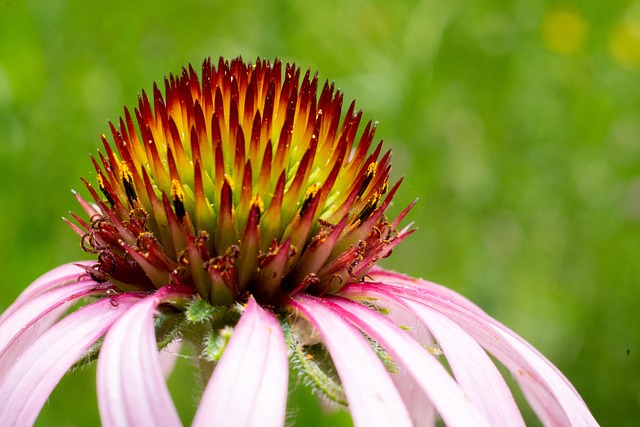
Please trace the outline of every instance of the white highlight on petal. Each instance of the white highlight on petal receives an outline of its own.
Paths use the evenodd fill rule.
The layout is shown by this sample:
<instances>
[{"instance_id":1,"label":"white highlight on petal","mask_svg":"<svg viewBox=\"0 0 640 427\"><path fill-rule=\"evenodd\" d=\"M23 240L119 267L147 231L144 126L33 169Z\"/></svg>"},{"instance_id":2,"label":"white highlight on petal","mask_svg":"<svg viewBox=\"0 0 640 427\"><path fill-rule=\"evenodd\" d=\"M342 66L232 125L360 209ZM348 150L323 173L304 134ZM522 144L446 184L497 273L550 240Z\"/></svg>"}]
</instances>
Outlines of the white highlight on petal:
<instances>
[{"instance_id":1,"label":"white highlight on petal","mask_svg":"<svg viewBox=\"0 0 640 427\"><path fill-rule=\"evenodd\" d=\"M412 421L399 393L382 363L367 341L358 330L353 327L348 320L335 313L335 309L328 308L325 301L312 297L301 295L289 304L301 312L314 326L319 331L335 365L345 391L354 423L359 427L413 426Z\"/></svg>"},{"instance_id":2,"label":"white highlight on petal","mask_svg":"<svg viewBox=\"0 0 640 427\"><path fill-rule=\"evenodd\" d=\"M238 426L275 427L284 425L289 371L286 345L280 325L273 313L261 307L251 298L227 345L225 350L205 390L193 423L193 427L214 426Z\"/></svg>"},{"instance_id":3,"label":"white highlight on petal","mask_svg":"<svg viewBox=\"0 0 640 427\"><path fill-rule=\"evenodd\" d=\"M425 349L405 332L382 315L360 304L346 299L333 297L328 299L334 304L338 306L341 314L378 342L393 358L397 362L410 373L417 384L429 397L447 425L452 426L490 426L485 418L471 402L442 365Z\"/></svg>"},{"instance_id":4,"label":"white highlight on petal","mask_svg":"<svg viewBox=\"0 0 640 427\"><path fill-rule=\"evenodd\" d=\"M117 307L112 305L112 301L107 298L85 307L67 316L51 328L26 350L20 358L0 381L0 426L26 426L34 423L42 407L50 394L62 377L78 358L99 338L106 332L114 321L125 313L131 304L139 298L126 294L115 297Z\"/></svg>"},{"instance_id":5,"label":"white highlight on petal","mask_svg":"<svg viewBox=\"0 0 640 427\"><path fill-rule=\"evenodd\" d=\"M166 384L160 362L153 321L156 307L168 299L187 295L174 291L168 286L137 303L112 326L105 338L98 361L97 378L98 401L102 423L106 426L182 426Z\"/></svg>"}]
</instances>

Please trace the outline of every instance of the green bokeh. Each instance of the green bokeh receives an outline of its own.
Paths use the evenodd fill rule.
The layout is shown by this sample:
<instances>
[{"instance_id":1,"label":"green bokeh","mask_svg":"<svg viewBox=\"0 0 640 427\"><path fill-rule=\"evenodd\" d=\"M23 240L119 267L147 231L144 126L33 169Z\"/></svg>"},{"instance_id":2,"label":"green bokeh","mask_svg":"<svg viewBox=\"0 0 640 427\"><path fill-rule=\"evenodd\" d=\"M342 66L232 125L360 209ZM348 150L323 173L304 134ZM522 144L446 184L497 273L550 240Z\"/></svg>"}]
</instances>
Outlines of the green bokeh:
<instances>
[{"instance_id":1,"label":"green bokeh","mask_svg":"<svg viewBox=\"0 0 640 427\"><path fill-rule=\"evenodd\" d=\"M4 0L0 6L0 267L3 274L0 312L37 276L57 265L84 257L76 237L59 218L71 210L79 210L68 189L81 187L79 176L94 179L87 154L97 152L100 133L108 131L106 119L117 120L124 104L134 105L138 92L189 62L197 64L206 56L282 58L319 71L320 77L335 80L349 99L356 98L367 118L379 120L378 134L394 152L394 175L407 177L394 206L395 213L417 196L421 199L409 217L420 229L385 262L385 266L443 283L463 293L534 344L570 378L602 425L635 425L640 414L640 146L640 3L623 2L462 1L219 1L142 2L28 1ZM38 425L94 425L98 423L93 368L66 377L43 410ZM197 387L185 362L170 380L185 417L194 410L190 389ZM346 416L324 419L307 406L310 399L304 394L295 397L303 406L298 419L301 425L336 424Z\"/></svg>"}]
</instances>

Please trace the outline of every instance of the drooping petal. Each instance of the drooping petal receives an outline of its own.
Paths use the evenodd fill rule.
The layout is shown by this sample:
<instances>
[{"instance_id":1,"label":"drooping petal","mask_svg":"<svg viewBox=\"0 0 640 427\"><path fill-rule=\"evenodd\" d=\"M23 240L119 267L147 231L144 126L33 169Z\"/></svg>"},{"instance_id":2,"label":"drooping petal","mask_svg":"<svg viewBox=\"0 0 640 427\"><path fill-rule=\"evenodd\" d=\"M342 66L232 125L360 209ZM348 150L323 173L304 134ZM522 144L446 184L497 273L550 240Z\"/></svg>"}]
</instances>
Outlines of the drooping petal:
<instances>
[{"instance_id":1,"label":"drooping petal","mask_svg":"<svg viewBox=\"0 0 640 427\"><path fill-rule=\"evenodd\" d=\"M0 317L0 324L9 316L23 305L35 297L51 289L67 283L78 281L80 277L86 275L86 271L77 265L86 265L88 266L96 262L84 261L66 264L53 269L41 276L28 286L18 297L11 306L4 311Z\"/></svg>"},{"instance_id":2,"label":"drooping petal","mask_svg":"<svg viewBox=\"0 0 640 427\"><path fill-rule=\"evenodd\" d=\"M414 427L432 427L436 425L437 417L437 412L433 404L420 386L416 382L410 372L405 367L398 367L398 373L392 376L393 381L401 395L406 406L411 416Z\"/></svg>"},{"instance_id":3,"label":"drooping petal","mask_svg":"<svg viewBox=\"0 0 640 427\"><path fill-rule=\"evenodd\" d=\"M291 306L303 314L321 334L323 341L332 357L346 394L350 411L356 426L360 427L391 426L411 426L412 422L409 413L383 364L361 333L351 325L349 321L328 307L325 301L309 296L301 295L290 302Z\"/></svg>"},{"instance_id":4,"label":"drooping petal","mask_svg":"<svg viewBox=\"0 0 640 427\"><path fill-rule=\"evenodd\" d=\"M381 290L379 286L370 286L369 295L377 294L383 303L389 303L402 306L428 326L446 356L458 383L468 398L486 417L492 426L524 426L524 422L507 385L497 368L478 343L474 340L460 327L454 322L436 311L414 301L405 301Z\"/></svg>"},{"instance_id":5,"label":"drooping petal","mask_svg":"<svg viewBox=\"0 0 640 427\"><path fill-rule=\"evenodd\" d=\"M445 354L456 378L468 397L484 414L493 426L525 426L524 421L520 412L506 383L497 368L479 344L468 335L463 329L443 315L417 303L407 301L407 303L420 318L428 325Z\"/></svg>"},{"instance_id":6,"label":"drooping petal","mask_svg":"<svg viewBox=\"0 0 640 427\"><path fill-rule=\"evenodd\" d=\"M25 426L33 424L51 392L73 363L98 339L107 331L113 322L125 313L130 306L138 297L128 294L122 294L96 302L77 311L64 318L50 329L23 353L21 357L0 381L0 426Z\"/></svg>"},{"instance_id":7,"label":"drooping petal","mask_svg":"<svg viewBox=\"0 0 640 427\"><path fill-rule=\"evenodd\" d=\"M5 318L0 324L0 377L3 377L15 358L48 329L43 323L50 326L64 310L69 303L90 293L97 285L94 281L90 280L83 281L52 289L37 296L21 305L19 309L13 310L13 314ZM50 315L54 318L49 321L42 318Z\"/></svg>"},{"instance_id":8,"label":"drooping petal","mask_svg":"<svg viewBox=\"0 0 640 427\"><path fill-rule=\"evenodd\" d=\"M165 426L180 426L181 423L165 382L159 359L158 348L156 343L153 319L156 307L161 303L172 298L188 297L191 293L172 289L169 285L137 303L112 326L105 338L98 361L97 377L98 401L102 423L106 426L138 426L142 425Z\"/></svg>"},{"instance_id":9,"label":"drooping petal","mask_svg":"<svg viewBox=\"0 0 640 427\"><path fill-rule=\"evenodd\" d=\"M416 382L429 397L448 426L490 426L487 420L473 404L467 398L465 394L446 370L437 360L416 341L389 320L382 315L358 303L339 297L326 298L337 306L335 310L357 326L374 339L388 351L395 361L410 372Z\"/></svg>"},{"instance_id":10,"label":"drooping petal","mask_svg":"<svg viewBox=\"0 0 640 427\"><path fill-rule=\"evenodd\" d=\"M394 273L380 273L379 269L372 275L374 279L384 276L388 279L393 274L393 280L377 284L400 297L416 300L438 311L455 322L510 370L518 380L527 398L530 399L534 410L546 425L554 425L591 426L598 425L586 405L571 384L555 366L523 339L505 326L490 317L476 306L458 294L446 288L421 280L410 278ZM361 285L356 283L349 291L356 291Z\"/></svg>"},{"instance_id":11,"label":"drooping petal","mask_svg":"<svg viewBox=\"0 0 640 427\"><path fill-rule=\"evenodd\" d=\"M271 312L262 308L251 298L240 320L236 326L232 336L205 390L193 423L193 427L212 426L283 426L285 417L288 381L288 369L287 350L279 322Z\"/></svg>"}]
</instances>

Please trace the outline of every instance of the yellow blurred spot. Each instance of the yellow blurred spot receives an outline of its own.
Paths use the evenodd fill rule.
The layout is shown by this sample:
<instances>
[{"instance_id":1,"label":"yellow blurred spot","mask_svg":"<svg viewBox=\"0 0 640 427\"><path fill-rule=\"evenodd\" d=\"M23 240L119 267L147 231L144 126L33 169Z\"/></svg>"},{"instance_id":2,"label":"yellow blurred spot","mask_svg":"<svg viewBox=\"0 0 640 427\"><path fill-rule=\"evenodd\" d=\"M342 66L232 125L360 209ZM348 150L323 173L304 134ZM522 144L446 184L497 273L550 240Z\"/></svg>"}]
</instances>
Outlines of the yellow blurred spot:
<instances>
[{"instance_id":1,"label":"yellow blurred spot","mask_svg":"<svg viewBox=\"0 0 640 427\"><path fill-rule=\"evenodd\" d=\"M581 16L576 13L568 11L555 11L548 14L544 17L542 32L545 45L549 50L566 55L570 55L578 52L583 46L586 34L586 25Z\"/></svg>"},{"instance_id":2,"label":"yellow blurred spot","mask_svg":"<svg viewBox=\"0 0 640 427\"><path fill-rule=\"evenodd\" d=\"M609 39L609 49L616 62L620 65L626 68L635 69L640 66L640 22L636 21L627 21L619 24L612 32Z\"/></svg>"}]
</instances>

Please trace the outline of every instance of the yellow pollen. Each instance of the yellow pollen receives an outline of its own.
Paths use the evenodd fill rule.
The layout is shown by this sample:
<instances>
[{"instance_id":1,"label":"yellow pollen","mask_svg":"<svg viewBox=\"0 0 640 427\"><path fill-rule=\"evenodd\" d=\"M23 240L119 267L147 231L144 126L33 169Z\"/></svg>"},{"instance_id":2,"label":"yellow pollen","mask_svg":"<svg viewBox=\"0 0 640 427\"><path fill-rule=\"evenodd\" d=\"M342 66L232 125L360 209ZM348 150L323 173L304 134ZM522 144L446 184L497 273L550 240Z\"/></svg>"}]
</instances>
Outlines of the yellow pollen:
<instances>
[{"instance_id":1,"label":"yellow pollen","mask_svg":"<svg viewBox=\"0 0 640 427\"><path fill-rule=\"evenodd\" d=\"M388 189L388 181L389 180L385 179L382 185L382 186L379 191L381 195L383 195L387 193Z\"/></svg>"},{"instance_id":2,"label":"yellow pollen","mask_svg":"<svg viewBox=\"0 0 640 427\"><path fill-rule=\"evenodd\" d=\"M370 183L374 177L377 170L377 162L374 162L370 163L365 174L365 176L362 184L359 190L358 195L358 199L360 199L365 192Z\"/></svg>"},{"instance_id":3,"label":"yellow pollen","mask_svg":"<svg viewBox=\"0 0 640 427\"><path fill-rule=\"evenodd\" d=\"M371 162L373 163L369 164L366 175L369 176L374 176L377 170L377 162Z\"/></svg>"},{"instance_id":4,"label":"yellow pollen","mask_svg":"<svg viewBox=\"0 0 640 427\"><path fill-rule=\"evenodd\" d=\"M259 212L261 215L264 211L264 204L259 194L257 194L252 198L251 203L251 207L257 206L259 210Z\"/></svg>"},{"instance_id":5,"label":"yellow pollen","mask_svg":"<svg viewBox=\"0 0 640 427\"><path fill-rule=\"evenodd\" d=\"M320 184L315 183L317 184L313 184L307 188L305 195L305 197L299 212L300 216L302 217L310 204L312 200L316 195L320 189Z\"/></svg>"},{"instance_id":6,"label":"yellow pollen","mask_svg":"<svg viewBox=\"0 0 640 427\"><path fill-rule=\"evenodd\" d=\"M226 174L225 173L224 178L225 182L227 182L232 192L233 192L234 188L234 182L231 176L230 176Z\"/></svg>"},{"instance_id":7,"label":"yellow pollen","mask_svg":"<svg viewBox=\"0 0 640 427\"><path fill-rule=\"evenodd\" d=\"M119 164L120 168L120 178L123 182L127 182L131 183L133 180L133 176L127 164L123 161L122 160Z\"/></svg>"},{"instance_id":8,"label":"yellow pollen","mask_svg":"<svg viewBox=\"0 0 640 427\"><path fill-rule=\"evenodd\" d=\"M171 197L176 215L179 220L182 221L186 214L186 211L184 205L184 193L180 181L176 179L172 179Z\"/></svg>"},{"instance_id":9,"label":"yellow pollen","mask_svg":"<svg viewBox=\"0 0 640 427\"><path fill-rule=\"evenodd\" d=\"M376 191L372 197L368 200L366 204L354 220L355 221L360 220L361 223L366 221L373 213L377 209L382 196L381 191Z\"/></svg>"},{"instance_id":10,"label":"yellow pollen","mask_svg":"<svg viewBox=\"0 0 640 427\"><path fill-rule=\"evenodd\" d=\"M137 196L133 181L133 175L127 164L123 161L119 161L120 173L120 178L122 182L129 203L132 207L136 199L137 201Z\"/></svg>"},{"instance_id":11,"label":"yellow pollen","mask_svg":"<svg viewBox=\"0 0 640 427\"><path fill-rule=\"evenodd\" d=\"M184 194L181 183L176 179L172 179L171 197L174 202L177 201L181 202L185 201L184 200Z\"/></svg>"}]
</instances>

